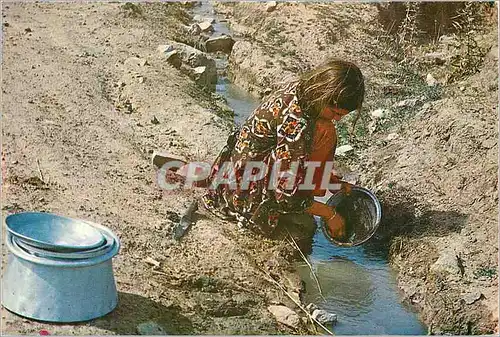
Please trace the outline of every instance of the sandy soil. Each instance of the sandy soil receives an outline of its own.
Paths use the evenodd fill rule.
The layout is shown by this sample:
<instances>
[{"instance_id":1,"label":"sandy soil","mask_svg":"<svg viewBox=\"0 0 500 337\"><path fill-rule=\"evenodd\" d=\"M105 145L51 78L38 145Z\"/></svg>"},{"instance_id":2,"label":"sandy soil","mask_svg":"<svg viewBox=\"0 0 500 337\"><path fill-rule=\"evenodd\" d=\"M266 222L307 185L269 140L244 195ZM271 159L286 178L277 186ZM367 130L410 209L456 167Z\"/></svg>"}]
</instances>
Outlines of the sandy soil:
<instances>
[{"instance_id":1,"label":"sandy soil","mask_svg":"<svg viewBox=\"0 0 500 337\"><path fill-rule=\"evenodd\" d=\"M157 46L170 42L185 20L179 4L147 5L140 14L124 9L120 3L98 4L7 4L3 6L2 124L2 215L21 210L48 211L90 220L109 226L121 238L122 250L114 260L115 274L119 292L119 304L116 310L103 318L82 324L54 325L25 320L2 309L2 334L35 334L42 328L53 334L136 334L138 324L150 321L156 322L169 334L263 334L304 332L303 327L294 329L278 324L267 310L269 304L294 305L269 283L261 270L266 271L298 297L301 282L290 268L290 249L283 243L262 240L248 233L240 233L234 224L218 221L200 211L196 224L179 244L170 240L172 227L199 191L187 191L173 195L162 192L156 185L156 171L149 161L153 150L163 150L192 159L212 159L223 145L229 130L228 123L220 118L213 102L190 80L158 55ZM160 263L154 267L145 262L147 257ZM160 123L151 123L154 116ZM4 246L3 259L5 263L6 250Z\"/></svg>"},{"instance_id":2,"label":"sandy soil","mask_svg":"<svg viewBox=\"0 0 500 337\"><path fill-rule=\"evenodd\" d=\"M439 334L445 333L464 334L491 333L498 328L498 209L497 116L498 54L496 18L475 39L487 52L479 73L452 85L443 85L451 70L449 61L455 51L444 43L422 45L415 69L401 67L394 59L390 46L381 42L386 35L375 5L361 4L353 5L279 4L273 12L266 12L266 4L241 3L236 5L220 4L217 8L221 14L227 16L232 27L242 40L236 43L230 60L232 77L236 83L262 96L272 83L294 75L298 71L310 68L330 56L352 60L360 66L366 76L368 89L361 135L357 140L350 140L341 132L341 144L349 143L355 147L354 153L339 160L339 165L358 175L358 183L374 190L384 205L384 222L376 239L390 246L391 260L399 270L399 284L405 300L417 308L430 333ZM433 73L441 84L438 88L426 86L426 71ZM429 61L430 50L444 59L437 65ZM382 119L371 116L370 112L381 107L386 110Z\"/></svg>"}]
</instances>

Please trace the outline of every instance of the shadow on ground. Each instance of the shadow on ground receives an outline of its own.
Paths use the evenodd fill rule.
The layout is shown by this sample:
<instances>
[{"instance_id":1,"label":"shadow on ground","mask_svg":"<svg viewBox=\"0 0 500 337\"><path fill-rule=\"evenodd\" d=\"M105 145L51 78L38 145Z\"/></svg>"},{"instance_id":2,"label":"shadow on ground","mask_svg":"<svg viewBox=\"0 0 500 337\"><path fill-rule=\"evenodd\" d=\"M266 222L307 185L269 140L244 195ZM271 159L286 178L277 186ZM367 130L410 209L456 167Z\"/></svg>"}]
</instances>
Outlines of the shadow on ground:
<instances>
[{"instance_id":1,"label":"shadow on ground","mask_svg":"<svg viewBox=\"0 0 500 337\"><path fill-rule=\"evenodd\" d=\"M108 330L120 335L138 335L137 326L142 323L151 322L156 323L162 327L166 334L171 335L190 334L194 334L192 323L189 319L179 313L179 309L175 307L167 307L157 302L142 296L130 293L119 292L119 302L117 308L111 313L102 318L90 323L93 325L104 330Z\"/></svg>"},{"instance_id":2,"label":"shadow on ground","mask_svg":"<svg viewBox=\"0 0 500 337\"><path fill-rule=\"evenodd\" d=\"M380 201L382 206L382 220L379 228L373 239L365 245L368 248L379 249L383 247L387 248L393 238L399 236L405 236L409 238L417 238L429 235L437 237L445 236L455 232L460 232L468 220L468 215L453 211L442 211L434 210L423 202L416 199L410 190L402 189L394 189L387 192L378 194L377 197Z\"/></svg>"}]
</instances>

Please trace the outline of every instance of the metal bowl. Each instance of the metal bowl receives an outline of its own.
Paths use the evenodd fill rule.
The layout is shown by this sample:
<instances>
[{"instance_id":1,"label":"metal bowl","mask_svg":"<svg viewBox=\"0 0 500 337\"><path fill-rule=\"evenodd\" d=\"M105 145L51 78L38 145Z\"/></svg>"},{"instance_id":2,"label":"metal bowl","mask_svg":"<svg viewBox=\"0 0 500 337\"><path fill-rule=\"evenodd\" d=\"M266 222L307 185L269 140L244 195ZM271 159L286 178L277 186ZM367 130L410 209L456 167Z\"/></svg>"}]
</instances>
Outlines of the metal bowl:
<instances>
[{"instance_id":1,"label":"metal bowl","mask_svg":"<svg viewBox=\"0 0 500 337\"><path fill-rule=\"evenodd\" d=\"M25 242L32 246L53 251L81 251L93 249L102 246L105 242L105 238L100 231L85 221L78 220L49 213L35 212L24 212L8 215L5 221L8 231Z\"/></svg>"},{"instance_id":2,"label":"metal bowl","mask_svg":"<svg viewBox=\"0 0 500 337\"><path fill-rule=\"evenodd\" d=\"M336 245L340 246L349 247L361 245L372 237L380 224L382 213L382 209L380 203L376 197L372 192L365 188L357 186L353 186L350 195L345 195L341 190L329 198L327 204L336 208L337 213L343 217L346 223L346 237L342 240L336 239L332 237L324 220L320 218L320 225L327 239Z\"/></svg>"},{"instance_id":3,"label":"metal bowl","mask_svg":"<svg viewBox=\"0 0 500 337\"><path fill-rule=\"evenodd\" d=\"M114 243L111 249L98 256L84 259L62 259L37 256L29 253L14 243L15 236L8 232L6 244L9 251L7 267L2 279L2 303L5 308L21 316L42 321L55 322L76 322L89 320L100 317L110 312L116 307L118 299L116 285L114 279L112 264L112 258L118 253L120 246L118 237L110 230L103 226L95 224L99 231L111 236Z\"/></svg>"},{"instance_id":4,"label":"metal bowl","mask_svg":"<svg viewBox=\"0 0 500 337\"><path fill-rule=\"evenodd\" d=\"M53 251L48 249L44 249L33 246L26 242L22 239L18 237L13 237L12 240L13 245L17 245L26 252L39 257L61 259L87 259L96 257L105 254L110 250L111 250L116 243L114 238L106 231L102 231L102 235L105 237L105 241L103 245L99 247L93 249L81 251L71 251L67 252Z\"/></svg>"}]
</instances>

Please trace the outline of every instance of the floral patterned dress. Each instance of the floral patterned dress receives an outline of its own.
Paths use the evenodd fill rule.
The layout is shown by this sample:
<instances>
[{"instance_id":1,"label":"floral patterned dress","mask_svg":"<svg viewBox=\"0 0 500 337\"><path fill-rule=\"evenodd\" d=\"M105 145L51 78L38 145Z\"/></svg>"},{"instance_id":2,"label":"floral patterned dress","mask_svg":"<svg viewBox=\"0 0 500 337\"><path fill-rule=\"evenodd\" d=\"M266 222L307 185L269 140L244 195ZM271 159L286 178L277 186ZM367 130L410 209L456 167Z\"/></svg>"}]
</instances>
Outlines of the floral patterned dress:
<instances>
[{"instance_id":1,"label":"floral patterned dress","mask_svg":"<svg viewBox=\"0 0 500 337\"><path fill-rule=\"evenodd\" d=\"M212 166L209 181L213 183L225 177L225 184L211 185L202 199L206 208L221 217L237 220L240 226L249 227L265 235L270 235L277 226L280 215L292 213L301 213L312 204L314 191L299 190L298 186L303 182L306 173L305 163L311 155L315 143L321 143L326 152L315 159L323 162L333 158L336 141L335 129L331 119L324 123L327 137L317 137L315 129L316 121L300 106L296 91L298 82L293 82L278 90L256 109L236 133L230 136L226 145ZM268 169L264 177L256 182L244 178L244 172L249 162L262 162ZM228 176L222 173L226 170L225 164L233 168ZM273 175L272 168L276 163L280 165Z\"/></svg>"}]
</instances>

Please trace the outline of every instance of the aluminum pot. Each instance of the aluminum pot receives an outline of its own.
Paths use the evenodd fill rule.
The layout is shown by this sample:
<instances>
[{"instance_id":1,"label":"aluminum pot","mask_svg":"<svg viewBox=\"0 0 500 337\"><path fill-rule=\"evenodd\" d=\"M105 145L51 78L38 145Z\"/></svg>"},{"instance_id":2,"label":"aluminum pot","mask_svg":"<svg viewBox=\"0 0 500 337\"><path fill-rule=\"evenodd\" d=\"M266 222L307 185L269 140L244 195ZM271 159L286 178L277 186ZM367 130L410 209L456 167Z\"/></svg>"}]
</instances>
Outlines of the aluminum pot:
<instances>
[{"instance_id":1,"label":"aluminum pot","mask_svg":"<svg viewBox=\"0 0 500 337\"><path fill-rule=\"evenodd\" d=\"M117 236L104 226L93 224L101 231L111 235L115 241L113 248L99 256L86 259L62 259L41 257L31 254L26 250L18 246L13 239L13 235L8 233L6 242L9 252L7 268L3 278L3 292L2 303L5 308L15 313L25 317L48 322L73 322L84 321L100 317L110 312L116 307L118 299L112 265L112 257L118 253L120 245Z\"/></svg>"},{"instance_id":2,"label":"aluminum pot","mask_svg":"<svg viewBox=\"0 0 500 337\"><path fill-rule=\"evenodd\" d=\"M320 219L320 225L326 238L331 242L338 246L347 247L351 247L361 245L370 239L375 233L380 224L382 217L382 208L380 203L374 194L368 189L358 186L352 186L351 195L347 196L341 191L331 196L327 202L328 206L335 206L338 213L344 217L349 228L347 237L342 241L337 240L331 236L326 223L323 219ZM356 213L355 217L360 219L354 220L349 213ZM351 211L344 215L344 211L349 207Z\"/></svg>"}]
</instances>

